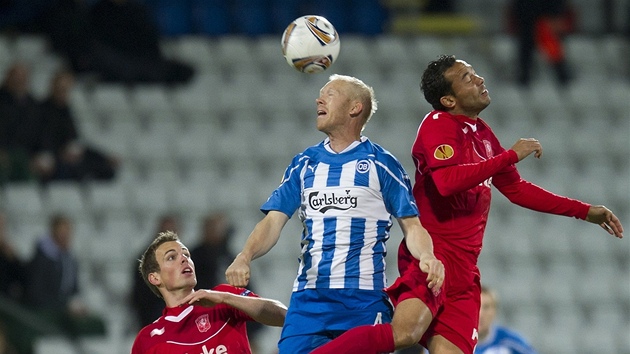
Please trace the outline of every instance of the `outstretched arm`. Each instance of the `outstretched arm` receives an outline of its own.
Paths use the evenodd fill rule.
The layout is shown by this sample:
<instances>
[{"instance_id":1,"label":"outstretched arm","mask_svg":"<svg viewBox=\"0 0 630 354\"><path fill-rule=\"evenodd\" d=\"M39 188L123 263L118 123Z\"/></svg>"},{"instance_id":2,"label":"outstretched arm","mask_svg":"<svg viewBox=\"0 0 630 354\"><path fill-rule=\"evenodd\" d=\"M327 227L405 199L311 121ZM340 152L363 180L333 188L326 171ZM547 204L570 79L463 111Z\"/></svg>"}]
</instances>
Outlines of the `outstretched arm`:
<instances>
[{"instance_id":1,"label":"outstretched arm","mask_svg":"<svg viewBox=\"0 0 630 354\"><path fill-rule=\"evenodd\" d=\"M404 235L407 247L413 256L419 260L420 269L427 274L428 287L436 294L439 292L444 280L444 267L441 261L436 258L433 253L433 243L427 231L421 224L417 216L410 217L398 218L398 220Z\"/></svg>"},{"instance_id":2,"label":"outstretched arm","mask_svg":"<svg viewBox=\"0 0 630 354\"><path fill-rule=\"evenodd\" d=\"M267 215L257 224L247 240L243 249L236 257L226 271L226 278L229 284L238 287L246 287L250 278L250 265L251 261L266 254L277 243L283 227L289 219L287 215L278 211L269 211Z\"/></svg>"},{"instance_id":3,"label":"outstretched arm","mask_svg":"<svg viewBox=\"0 0 630 354\"><path fill-rule=\"evenodd\" d=\"M187 296L182 302L182 304L194 304L207 307L211 307L220 304L225 304L235 308L245 313L256 321L266 325L279 327L283 326L287 310L287 307L279 301L271 299L238 295L227 292L208 290L198 290Z\"/></svg>"}]
</instances>

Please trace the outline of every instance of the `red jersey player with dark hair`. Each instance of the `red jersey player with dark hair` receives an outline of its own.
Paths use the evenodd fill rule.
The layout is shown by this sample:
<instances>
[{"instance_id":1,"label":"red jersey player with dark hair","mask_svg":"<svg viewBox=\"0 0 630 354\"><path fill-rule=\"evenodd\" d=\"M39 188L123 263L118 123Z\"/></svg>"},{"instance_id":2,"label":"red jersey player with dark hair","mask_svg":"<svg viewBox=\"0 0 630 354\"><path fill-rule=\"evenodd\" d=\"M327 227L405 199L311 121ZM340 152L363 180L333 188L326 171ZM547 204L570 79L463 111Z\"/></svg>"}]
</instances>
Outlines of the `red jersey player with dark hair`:
<instances>
[{"instance_id":1,"label":"red jersey player with dark hair","mask_svg":"<svg viewBox=\"0 0 630 354\"><path fill-rule=\"evenodd\" d=\"M441 56L438 60L431 62L423 74L421 86L425 97L435 110L426 115L421 123L412 150L416 173L413 193L420 211L420 220L432 237L435 257L443 262L445 269L444 283L439 293L435 293L426 286L426 274L422 273L403 242L400 246L398 256L400 276L387 291L396 308L391 324L357 327L312 352L319 353L387 353L419 342L433 354L472 354L477 341L477 329L480 305L480 276L477 264L490 207L492 184L513 203L536 211L578 218L599 225L610 234L619 238L623 238L623 227L618 218L605 206L593 205L554 194L522 179L514 165L531 154L538 158L542 157L542 145L535 139L520 139L509 149L505 151L489 126L477 115L490 104L490 98L482 77L476 74L471 65L452 56ZM403 308L398 304L415 305L416 309ZM408 315L419 311L422 315Z\"/></svg>"},{"instance_id":2,"label":"red jersey player with dark hair","mask_svg":"<svg viewBox=\"0 0 630 354\"><path fill-rule=\"evenodd\" d=\"M226 284L217 286L211 290L193 290L197 283L194 264L190 256L189 250L180 242L176 233L170 231L160 233L147 249L140 260L139 270L144 280L154 293L165 301L166 307L162 316L139 332L132 347L131 354L168 354L201 353L250 354L251 350L246 331L246 322L253 320L271 326L283 326L287 307L278 301L262 298L243 288L234 287Z\"/></svg>"}]
</instances>

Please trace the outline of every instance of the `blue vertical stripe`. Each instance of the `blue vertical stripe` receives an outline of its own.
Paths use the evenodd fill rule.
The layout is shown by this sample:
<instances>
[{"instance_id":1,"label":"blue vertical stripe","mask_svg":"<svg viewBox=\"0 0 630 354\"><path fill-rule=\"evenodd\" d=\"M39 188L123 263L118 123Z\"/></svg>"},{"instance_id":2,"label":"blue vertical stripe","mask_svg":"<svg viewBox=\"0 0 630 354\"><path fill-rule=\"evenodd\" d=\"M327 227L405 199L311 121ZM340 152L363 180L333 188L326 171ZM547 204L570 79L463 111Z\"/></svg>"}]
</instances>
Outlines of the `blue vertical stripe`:
<instances>
[{"instance_id":1,"label":"blue vertical stripe","mask_svg":"<svg viewBox=\"0 0 630 354\"><path fill-rule=\"evenodd\" d=\"M357 169L359 168L358 165L355 169L354 181L354 185L356 186L369 187L369 179L370 175L369 171L362 172L358 172ZM357 163L365 164L369 163L366 161L368 160L362 160ZM372 169L376 166L372 164Z\"/></svg>"},{"instance_id":2,"label":"blue vertical stripe","mask_svg":"<svg viewBox=\"0 0 630 354\"><path fill-rule=\"evenodd\" d=\"M303 179L303 184L304 188L311 188L313 187L315 174L314 170L316 169L316 164L313 169L309 168L308 167L310 163L310 160L306 160L306 162L303 168L305 171Z\"/></svg>"},{"instance_id":3,"label":"blue vertical stripe","mask_svg":"<svg viewBox=\"0 0 630 354\"><path fill-rule=\"evenodd\" d=\"M351 227L350 244L352 245L347 255L345 266L346 267L345 286L347 288L359 288L360 272L360 257L362 248L365 242L364 233L366 220L362 218L352 218Z\"/></svg>"},{"instance_id":4,"label":"blue vertical stripe","mask_svg":"<svg viewBox=\"0 0 630 354\"><path fill-rule=\"evenodd\" d=\"M386 248L385 243L389 237L389 230L391 227L391 222L383 220L379 220L377 223L377 241L374 247L373 259L374 271L375 275L373 280L375 289L383 288L386 282L385 275L385 265L384 261L386 254Z\"/></svg>"},{"instance_id":5,"label":"blue vertical stripe","mask_svg":"<svg viewBox=\"0 0 630 354\"><path fill-rule=\"evenodd\" d=\"M343 169L342 168L343 165L330 165L329 167L329 171L326 184L327 187L339 186L340 184L341 173Z\"/></svg>"},{"instance_id":6,"label":"blue vertical stripe","mask_svg":"<svg viewBox=\"0 0 630 354\"><path fill-rule=\"evenodd\" d=\"M312 219L308 219L304 221L304 227L307 229L303 231L302 242L308 242L307 248L305 252L303 253L301 261L304 265L301 272L298 274L297 281L297 286L298 290L304 289L308 281L306 273L312 266L312 257L310 251L313 246L313 242L312 238L304 237L304 231L308 235L312 235Z\"/></svg>"},{"instance_id":7,"label":"blue vertical stripe","mask_svg":"<svg viewBox=\"0 0 630 354\"><path fill-rule=\"evenodd\" d=\"M329 288L332 262L335 254L336 244L336 236L337 218L324 218L324 234L322 242L322 258L319 263L318 270L318 274L316 282L316 287L321 288L319 287Z\"/></svg>"}]
</instances>

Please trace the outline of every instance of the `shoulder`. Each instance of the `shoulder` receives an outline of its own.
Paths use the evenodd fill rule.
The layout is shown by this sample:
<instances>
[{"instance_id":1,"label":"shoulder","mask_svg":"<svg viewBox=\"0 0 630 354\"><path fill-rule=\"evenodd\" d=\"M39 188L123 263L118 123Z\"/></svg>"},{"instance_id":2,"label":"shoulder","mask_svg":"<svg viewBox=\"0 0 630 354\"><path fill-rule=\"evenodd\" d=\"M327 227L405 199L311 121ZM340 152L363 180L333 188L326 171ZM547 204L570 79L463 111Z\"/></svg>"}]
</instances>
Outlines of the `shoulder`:
<instances>
[{"instance_id":1,"label":"shoulder","mask_svg":"<svg viewBox=\"0 0 630 354\"><path fill-rule=\"evenodd\" d=\"M528 342L523 335L514 330L508 328L504 326L498 326L496 330L497 330L497 338L500 338L500 341L505 344L509 344L514 347L525 348L529 348L530 346Z\"/></svg>"},{"instance_id":2,"label":"shoulder","mask_svg":"<svg viewBox=\"0 0 630 354\"><path fill-rule=\"evenodd\" d=\"M162 317L159 319L152 323L142 328L137 334L132 347L132 353L143 353L151 346L155 344L154 338L157 336L157 338L162 338L158 336L160 336L164 333L165 329L164 325L161 322Z\"/></svg>"},{"instance_id":3,"label":"shoulder","mask_svg":"<svg viewBox=\"0 0 630 354\"><path fill-rule=\"evenodd\" d=\"M420 130L432 129L436 129L442 127L456 127L461 124L455 119L453 115L447 112L434 110L428 113L423 119L420 125Z\"/></svg>"}]
</instances>

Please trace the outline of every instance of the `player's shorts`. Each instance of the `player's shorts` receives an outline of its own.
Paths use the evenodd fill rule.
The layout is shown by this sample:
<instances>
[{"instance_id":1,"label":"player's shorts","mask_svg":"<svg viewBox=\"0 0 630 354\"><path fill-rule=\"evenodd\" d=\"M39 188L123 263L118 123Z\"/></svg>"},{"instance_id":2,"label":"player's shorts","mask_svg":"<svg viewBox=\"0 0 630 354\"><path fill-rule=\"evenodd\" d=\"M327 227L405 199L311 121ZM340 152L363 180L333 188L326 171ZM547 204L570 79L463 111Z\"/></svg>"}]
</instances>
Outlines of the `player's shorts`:
<instances>
[{"instance_id":1,"label":"player's shorts","mask_svg":"<svg viewBox=\"0 0 630 354\"><path fill-rule=\"evenodd\" d=\"M307 353L337 337L347 330L357 326L391 322L393 308L386 293L381 290L333 289L306 289L292 293L279 344L279 354L292 354Z\"/></svg>"},{"instance_id":2,"label":"player's shorts","mask_svg":"<svg viewBox=\"0 0 630 354\"><path fill-rule=\"evenodd\" d=\"M477 341L477 326L479 318L480 300L480 279L478 270L476 266L464 266L457 258L446 256L455 252L434 253L436 257L443 262L445 269L445 280L440 293L435 297L426 282L426 274L419 269L418 261L414 261L403 240L399 249L399 267L404 267L400 277L386 291L390 296L391 300L395 306L406 299L417 298L424 302L435 317L419 343L426 347L428 340L435 335L441 335L459 348L466 354L472 354Z\"/></svg>"}]
</instances>

